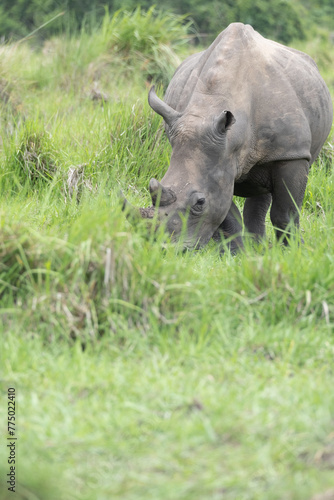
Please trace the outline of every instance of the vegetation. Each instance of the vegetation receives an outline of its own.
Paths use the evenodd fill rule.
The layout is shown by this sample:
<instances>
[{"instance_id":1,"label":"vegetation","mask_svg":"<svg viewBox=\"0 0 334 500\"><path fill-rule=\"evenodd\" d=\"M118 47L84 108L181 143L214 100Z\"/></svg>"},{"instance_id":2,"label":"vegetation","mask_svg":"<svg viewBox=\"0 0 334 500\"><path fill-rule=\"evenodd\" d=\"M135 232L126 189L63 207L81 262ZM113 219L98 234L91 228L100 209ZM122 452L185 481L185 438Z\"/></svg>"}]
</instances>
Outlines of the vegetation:
<instances>
[{"instance_id":1,"label":"vegetation","mask_svg":"<svg viewBox=\"0 0 334 500\"><path fill-rule=\"evenodd\" d=\"M270 223L266 243L255 249L248 242L245 252L237 256L219 255L214 243L201 251L181 254L159 233L155 240L143 227L131 228L122 213L118 196L120 187L135 205L149 205L147 188L150 177L161 178L169 163L170 150L160 118L147 107L147 92L152 79L165 85L178 62L195 48L184 44L189 31L183 18L138 10L131 13L106 14L100 28L46 41L39 49L26 42L2 45L0 61L0 377L4 403L0 407L0 422L7 422L7 387L17 388L17 497L23 499L54 500L155 499L308 500L334 487L333 371L334 337L334 253L333 249L334 199L333 137L328 141L311 172L301 215L305 243L302 247L293 241L287 250L276 243ZM321 34L297 46L315 57L334 95L333 57L328 36ZM6 445L0 447L0 497L12 498L6 480L8 470Z\"/></svg>"},{"instance_id":2,"label":"vegetation","mask_svg":"<svg viewBox=\"0 0 334 500\"><path fill-rule=\"evenodd\" d=\"M252 24L254 28L264 35L278 40L287 43L294 39L304 39L307 33L321 27L334 30L334 6L332 0L296 0L292 3L288 0L227 0L223 2L218 0L185 0L181 2L177 0L165 0L160 7L168 12L172 11L176 14L191 17L200 32L213 40L219 32L232 22L240 21ZM44 26L38 35L43 38L48 37L52 34L57 34L83 28L93 30L102 22L106 7L113 14L120 9L131 11L135 10L139 3L146 11L157 3L153 0L90 0L3 0L0 9L0 36L16 39L28 35L40 26Z\"/></svg>"}]
</instances>

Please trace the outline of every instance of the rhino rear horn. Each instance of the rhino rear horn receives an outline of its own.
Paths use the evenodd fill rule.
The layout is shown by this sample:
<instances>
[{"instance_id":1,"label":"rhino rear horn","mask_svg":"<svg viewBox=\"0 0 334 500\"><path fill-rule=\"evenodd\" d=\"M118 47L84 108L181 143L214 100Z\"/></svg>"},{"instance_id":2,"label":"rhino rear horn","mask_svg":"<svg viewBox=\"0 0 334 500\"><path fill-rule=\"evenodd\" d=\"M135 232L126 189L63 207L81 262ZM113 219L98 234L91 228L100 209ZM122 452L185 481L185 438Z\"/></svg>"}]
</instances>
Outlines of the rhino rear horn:
<instances>
[{"instance_id":1,"label":"rhino rear horn","mask_svg":"<svg viewBox=\"0 0 334 500\"><path fill-rule=\"evenodd\" d=\"M176 201L176 195L174 191L170 188L166 188L159 183L156 179L152 178L149 184L149 189L151 196L153 205L156 206L157 203L160 206L165 206L170 204Z\"/></svg>"},{"instance_id":2,"label":"rhino rear horn","mask_svg":"<svg viewBox=\"0 0 334 500\"><path fill-rule=\"evenodd\" d=\"M158 97L155 91L155 86L152 86L149 92L148 97L148 102L151 108L157 113L162 116L166 123L170 126L182 115L179 113L163 101Z\"/></svg>"}]
</instances>

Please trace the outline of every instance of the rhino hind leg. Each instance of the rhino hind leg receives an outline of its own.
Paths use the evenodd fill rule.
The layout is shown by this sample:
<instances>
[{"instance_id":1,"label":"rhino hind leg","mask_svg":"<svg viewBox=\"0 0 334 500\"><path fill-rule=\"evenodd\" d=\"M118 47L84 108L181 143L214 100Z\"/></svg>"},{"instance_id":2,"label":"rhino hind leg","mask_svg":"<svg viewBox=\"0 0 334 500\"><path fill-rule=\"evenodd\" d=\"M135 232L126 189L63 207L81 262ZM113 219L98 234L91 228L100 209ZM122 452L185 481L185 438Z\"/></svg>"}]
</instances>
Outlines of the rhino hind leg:
<instances>
[{"instance_id":1,"label":"rhino hind leg","mask_svg":"<svg viewBox=\"0 0 334 500\"><path fill-rule=\"evenodd\" d=\"M272 196L273 200L270 215L272 223L275 228L277 238L286 245L288 244L288 235L292 224L297 230L299 227L299 215L305 192L309 169L309 162L306 160L292 160L276 163L272 176L273 188Z\"/></svg>"},{"instance_id":2,"label":"rhino hind leg","mask_svg":"<svg viewBox=\"0 0 334 500\"><path fill-rule=\"evenodd\" d=\"M265 237L265 219L270 205L272 201L272 197L271 193L267 193L255 196L246 199L243 212L244 222L246 230L254 239L258 242Z\"/></svg>"},{"instance_id":3,"label":"rhino hind leg","mask_svg":"<svg viewBox=\"0 0 334 500\"><path fill-rule=\"evenodd\" d=\"M224 239L227 240L227 247L233 255L243 248L242 233L242 218L239 210L233 201L231 207L225 219L218 228L215 232L213 236L214 241L221 243Z\"/></svg>"}]
</instances>

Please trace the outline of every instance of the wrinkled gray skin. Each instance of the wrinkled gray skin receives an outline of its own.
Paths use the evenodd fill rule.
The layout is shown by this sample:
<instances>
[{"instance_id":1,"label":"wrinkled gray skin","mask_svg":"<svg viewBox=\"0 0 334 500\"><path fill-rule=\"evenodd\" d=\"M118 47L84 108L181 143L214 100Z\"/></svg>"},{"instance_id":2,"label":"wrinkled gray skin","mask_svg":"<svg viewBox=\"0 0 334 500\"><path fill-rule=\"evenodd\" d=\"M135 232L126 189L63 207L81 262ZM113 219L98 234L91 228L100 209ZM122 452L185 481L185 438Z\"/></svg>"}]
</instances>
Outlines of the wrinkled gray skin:
<instances>
[{"instance_id":1,"label":"wrinkled gray skin","mask_svg":"<svg viewBox=\"0 0 334 500\"><path fill-rule=\"evenodd\" d=\"M172 147L170 167L160 183L152 178L149 186L153 202L173 239L177 240L181 233L183 215L188 215L184 246L188 248L201 247L213 237L217 239L220 232L226 237L235 236L232 251L241 246L241 215L232 200L234 195L246 198L243 215L246 230L259 240L265 233L265 216L271 204L270 216L278 237L287 242L284 232L291 220L299 226L298 212L302 204L310 166L318 155L331 129L333 114L331 97L314 61L307 55L264 38L248 25L234 23L224 30L207 50L189 57L178 68L167 89L164 102L157 97L153 87L149 94L149 104L165 121L166 132Z\"/></svg>"}]
</instances>

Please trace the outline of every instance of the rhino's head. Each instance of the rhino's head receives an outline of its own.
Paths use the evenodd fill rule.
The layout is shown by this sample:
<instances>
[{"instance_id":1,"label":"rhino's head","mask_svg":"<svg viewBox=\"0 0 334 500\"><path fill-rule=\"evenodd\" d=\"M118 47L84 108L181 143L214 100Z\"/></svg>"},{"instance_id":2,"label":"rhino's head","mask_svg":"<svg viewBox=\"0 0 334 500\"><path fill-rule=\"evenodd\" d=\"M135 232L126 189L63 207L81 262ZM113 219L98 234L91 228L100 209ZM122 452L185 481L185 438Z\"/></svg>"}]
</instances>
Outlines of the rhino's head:
<instances>
[{"instance_id":1,"label":"rhino's head","mask_svg":"<svg viewBox=\"0 0 334 500\"><path fill-rule=\"evenodd\" d=\"M227 133L235 121L233 114L229 111L224 111L213 115L207 113L208 109L187 111L180 113L158 98L152 86L149 95L149 103L153 110L164 118L172 150L170 165L160 184L156 179L151 179L149 185L153 205L158 212L158 220L165 223L173 241L178 240L181 234L184 247L191 248L204 246L225 218L232 202L234 181L236 174L236 165L229 161L226 169L226 157L233 152L227 140Z\"/></svg>"}]
</instances>

